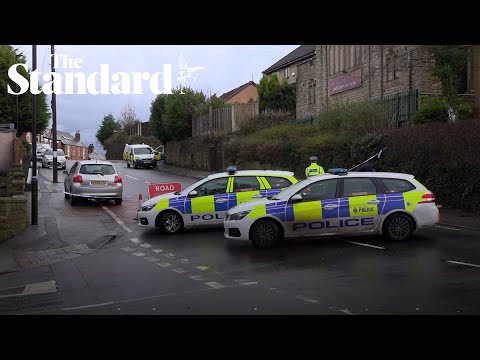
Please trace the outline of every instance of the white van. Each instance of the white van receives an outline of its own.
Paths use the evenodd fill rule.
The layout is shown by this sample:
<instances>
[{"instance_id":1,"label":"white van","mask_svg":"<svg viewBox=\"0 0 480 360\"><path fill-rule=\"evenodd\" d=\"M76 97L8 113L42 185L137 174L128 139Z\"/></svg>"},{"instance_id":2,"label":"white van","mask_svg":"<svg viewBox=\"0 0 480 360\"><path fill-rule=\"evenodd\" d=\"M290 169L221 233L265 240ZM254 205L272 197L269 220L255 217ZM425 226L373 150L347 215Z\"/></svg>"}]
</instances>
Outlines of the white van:
<instances>
[{"instance_id":1,"label":"white van","mask_svg":"<svg viewBox=\"0 0 480 360\"><path fill-rule=\"evenodd\" d=\"M134 166L135 170L139 167L148 167L157 168L157 161L154 155L154 151L149 145L143 144L126 144L124 150L123 154L123 158L127 163L127 167Z\"/></svg>"}]
</instances>

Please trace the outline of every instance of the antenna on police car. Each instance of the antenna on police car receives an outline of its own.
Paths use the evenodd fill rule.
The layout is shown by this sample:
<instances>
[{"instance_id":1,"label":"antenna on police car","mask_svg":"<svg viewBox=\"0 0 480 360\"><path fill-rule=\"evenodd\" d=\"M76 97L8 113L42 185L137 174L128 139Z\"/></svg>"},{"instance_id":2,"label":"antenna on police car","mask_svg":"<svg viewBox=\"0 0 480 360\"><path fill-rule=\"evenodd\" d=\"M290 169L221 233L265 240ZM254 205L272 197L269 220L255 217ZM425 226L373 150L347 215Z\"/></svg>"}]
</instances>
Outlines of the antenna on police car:
<instances>
[{"instance_id":1,"label":"antenna on police car","mask_svg":"<svg viewBox=\"0 0 480 360\"><path fill-rule=\"evenodd\" d=\"M382 149L377 153L368 159L353 167L348 170L348 171L352 171L352 170L357 168L362 165L375 158L380 159L382 152L388 147L386 147Z\"/></svg>"}]
</instances>

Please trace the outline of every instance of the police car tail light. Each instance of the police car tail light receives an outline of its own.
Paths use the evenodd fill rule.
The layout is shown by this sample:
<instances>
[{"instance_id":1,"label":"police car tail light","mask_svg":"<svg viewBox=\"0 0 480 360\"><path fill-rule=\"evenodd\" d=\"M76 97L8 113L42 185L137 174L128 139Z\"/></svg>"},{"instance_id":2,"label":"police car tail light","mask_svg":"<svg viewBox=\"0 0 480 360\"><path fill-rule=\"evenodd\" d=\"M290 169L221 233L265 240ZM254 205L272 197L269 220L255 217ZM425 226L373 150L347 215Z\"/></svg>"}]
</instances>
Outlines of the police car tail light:
<instances>
[{"instance_id":1,"label":"police car tail light","mask_svg":"<svg viewBox=\"0 0 480 360\"><path fill-rule=\"evenodd\" d=\"M122 183L122 178L120 176L116 175L115 174L114 183Z\"/></svg>"},{"instance_id":2,"label":"police car tail light","mask_svg":"<svg viewBox=\"0 0 480 360\"><path fill-rule=\"evenodd\" d=\"M419 201L419 204L424 203L435 203L435 197L433 193L427 193L423 195L422 195L421 199L423 200Z\"/></svg>"},{"instance_id":3,"label":"police car tail light","mask_svg":"<svg viewBox=\"0 0 480 360\"><path fill-rule=\"evenodd\" d=\"M83 182L83 179L81 175L78 175L74 176L72 180L74 181L72 182L81 183Z\"/></svg>"}]
</instances>

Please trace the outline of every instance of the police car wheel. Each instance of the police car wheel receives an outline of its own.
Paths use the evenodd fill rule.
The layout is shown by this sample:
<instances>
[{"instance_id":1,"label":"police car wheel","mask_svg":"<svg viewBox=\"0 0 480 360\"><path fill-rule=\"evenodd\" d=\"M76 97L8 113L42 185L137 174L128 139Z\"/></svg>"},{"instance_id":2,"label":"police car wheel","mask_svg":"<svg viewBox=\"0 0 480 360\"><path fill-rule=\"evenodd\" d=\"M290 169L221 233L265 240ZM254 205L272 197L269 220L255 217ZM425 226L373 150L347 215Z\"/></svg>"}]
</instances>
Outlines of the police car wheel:
<instances>
[{"instance_id":1,"label":"police car wheel","mask_svg":"<svg viewBox=\"0 0 480 360\"><path fill-rule=\"evenodd\" d=\"M179 232L183 227L183 221L181 217L178 213L171 211L166 213L161 217L160 224L160 228L165 232L170 234L174 234Z\"/></svg>"},{"instance_id":2,"label":"police car wheel","mask_svg":"<svg viewBox=\"0 0 480 360\"><path fill-rule=\"evenodd\" d=\"M394 214L385 221L384 228L384 233L386 237L390 240L397 241L404 241L410 239L413 233L414 227L413 221L409 216L402 214Z\"/></svg>"},{"instance_id":3,"label":"police car wheel","mask_svg":"<svg viewBox=\"0 0 480 360\"><path fill-rule=\"evenodd\" d=\"M255 224L251 230L250 235L251 240L254 247L259 248L271 248L277 245L281 237L280 231L275 223L269 220L261 220Z\"/></svg>"}]
</instances>

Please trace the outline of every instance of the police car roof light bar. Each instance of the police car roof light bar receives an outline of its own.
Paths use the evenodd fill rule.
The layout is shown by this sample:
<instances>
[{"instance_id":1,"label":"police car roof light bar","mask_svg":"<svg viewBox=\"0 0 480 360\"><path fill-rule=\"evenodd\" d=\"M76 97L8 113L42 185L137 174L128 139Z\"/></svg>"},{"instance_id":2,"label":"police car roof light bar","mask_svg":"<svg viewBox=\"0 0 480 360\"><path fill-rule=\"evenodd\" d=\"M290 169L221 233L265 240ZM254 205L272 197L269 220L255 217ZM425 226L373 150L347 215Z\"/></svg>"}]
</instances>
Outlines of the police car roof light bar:
<instances>
[{"instance_id":1,"label":"police car roof light bar","mask_svg":"<svg viewBox=\"0 0 480 360\"><path fill-rule=\"evenodd\" d=\"M229 175L231 175L235 174L235 173L237 170L236 166L228 166L226 170L227 173L228 171Z\"/></svg>"},{"instance_id":2,"label":"police car roof light bar","mask_svg":"<svg viewBox=\"0 0 480 360\"><path fill-rule=\"evenodd\" d=\"M332 169L328 169L328 173L330 173L336 175L347 175L348 173L348 169L342 168L330 168Z\"/></svg>"}]
</instances>

